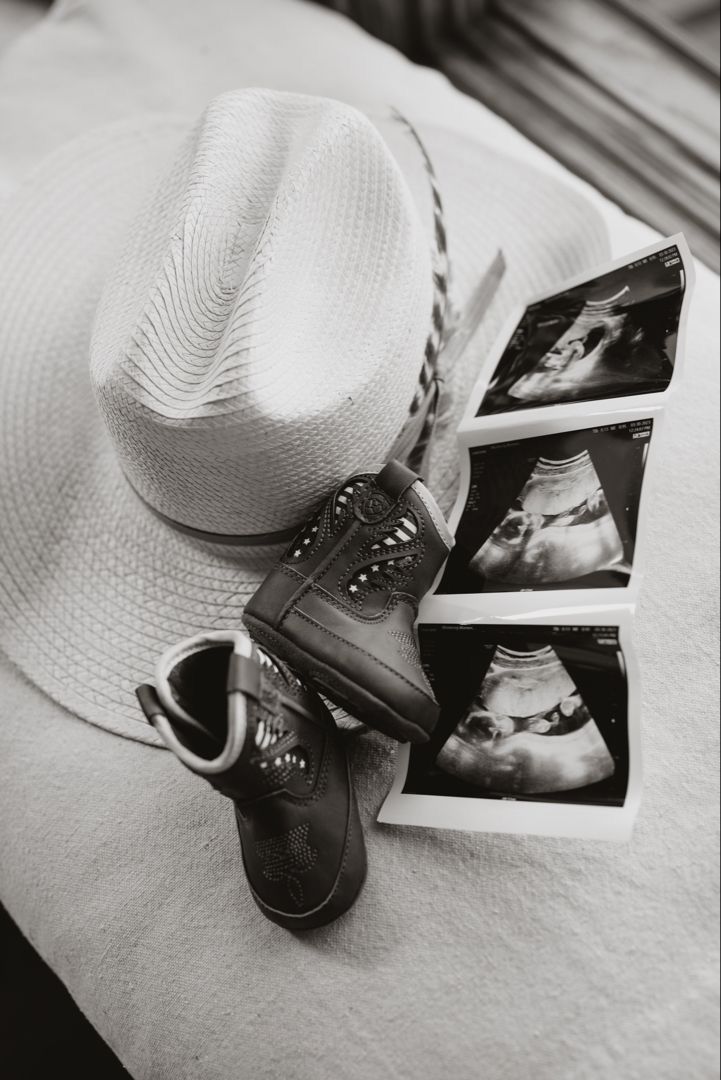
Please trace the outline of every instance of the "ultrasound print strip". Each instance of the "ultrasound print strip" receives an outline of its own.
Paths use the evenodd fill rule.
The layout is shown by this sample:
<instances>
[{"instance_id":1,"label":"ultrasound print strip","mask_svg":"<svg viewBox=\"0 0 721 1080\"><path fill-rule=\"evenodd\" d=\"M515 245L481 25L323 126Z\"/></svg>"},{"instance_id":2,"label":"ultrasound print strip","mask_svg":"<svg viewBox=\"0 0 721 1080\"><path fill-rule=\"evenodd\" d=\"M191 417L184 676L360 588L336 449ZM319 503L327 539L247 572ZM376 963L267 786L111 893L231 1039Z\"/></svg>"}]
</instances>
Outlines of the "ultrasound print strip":
<instances>
[{"instance_id":1,"label":"ultrasound print strip","mask_svg":"<svg viewBox=\"0 0 721 1080\"><path fill-rule=\"evenodd\" d=\"M465 503L455 527L456 542L437 590L438 595L625 588L629 584L635 560L641 497L654 420L649 418L486 445L468 447L470 477Z\"/></svg>"},{"instance_id":2,"label":"ultrasound print strip","mask_svg":"<svg viewBox=\"0 0 721 1080\"><path fill-rule=\"evenodd\" d=\"M430 743L401 749L394 784L378 819L383 822L476 831L582 837L624 841L630 836L640 800L641 778L638 674L631 646L629 613L619 610L615 618L594 624L556 624L547 616L523 622L419 624L422 663L442 710Z\"/></svg>"},{"instance_id":3,"label":"ultrasound print strip","mask_svg":"<svg viewBox=\"0 0 721 1080\"><path fill-rule=\"evenodd\" d=\"M528 305L507 335L493 368L485 372L474 395L474 414L481 417L559 405L662 393L667 390L679 365L693 273L692 259L682 236L662 242L579 283L571 284Z\"/></svg>"},{"instance_id":4,"label":"ultrasound print strip","mask_svg":"<svg viewBox=\"0 0 721 1080\"><path fill-rule=\"evenodd\" d=\"M441 720L429 746L413 752L405 791L465 797L547 799L623 806L628 778L627 696L626 669L616 627L510 626L430 626L420 626L421 655L426 673L442 708Z\"/></svg>"}]
</instances>

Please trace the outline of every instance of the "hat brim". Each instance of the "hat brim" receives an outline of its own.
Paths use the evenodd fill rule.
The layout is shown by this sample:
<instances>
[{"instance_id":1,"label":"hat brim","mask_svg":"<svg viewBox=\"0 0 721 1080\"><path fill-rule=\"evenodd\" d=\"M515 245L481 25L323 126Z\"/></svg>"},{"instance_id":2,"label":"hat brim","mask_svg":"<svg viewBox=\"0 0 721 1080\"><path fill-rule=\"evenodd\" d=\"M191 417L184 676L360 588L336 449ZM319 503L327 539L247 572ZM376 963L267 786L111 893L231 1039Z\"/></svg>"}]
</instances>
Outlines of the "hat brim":
<instances>
[{"instance_id":1,"label":"hat brim","mask_svg":"<svg viewBox=\"0 0 721 1080\"><path fill-rule=\"evenodd\" d=\"M151 677L158 654L176 641L201 631L238 628L245 605L281 551L278 547L228 548L187 537L164 524L139 500L122 473L92 394L88 372L88 355L95 308L130 221L163 174L190 126L184 119L145 118L96 131L62 148L41 164L5 208L0 227L0 647L45 692L76 715L115 734L160 746L159 736L143 720L134 698L134 686ZM605 226L584 199L552 179L452 133L420 126L419 132L434 163L444 201L452 271L451 300L460 309L501 248L508 268L492 309L460 361L442 374L452 407L434 441L428 485L446 512L453 502L458 474L455 429L482 361L513 305L607 257Z\"/></svg>"}]
</instances>

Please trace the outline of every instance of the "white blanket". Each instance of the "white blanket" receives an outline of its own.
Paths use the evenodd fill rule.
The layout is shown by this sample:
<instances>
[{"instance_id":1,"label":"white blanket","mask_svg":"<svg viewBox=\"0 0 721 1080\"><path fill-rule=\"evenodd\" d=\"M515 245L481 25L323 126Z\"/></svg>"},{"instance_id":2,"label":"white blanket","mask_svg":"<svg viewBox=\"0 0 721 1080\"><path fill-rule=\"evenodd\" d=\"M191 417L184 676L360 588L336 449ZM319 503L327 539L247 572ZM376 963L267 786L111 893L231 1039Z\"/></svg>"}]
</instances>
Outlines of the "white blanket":
<instances>
[{"instance_id":1,"label":"white blanket","mask_svg":"<svg viewBox=\"0 0 721 1080\"><path fill-rule=\"evenodd\" d=\"M354 766L369 846L370 880L356 908L335 926L300 937L278 930L256 911L242 881L234 822L226 804L165 753L109 735L64 713L0 661L0 899L134 1076L156 1080L317 1080L345 1078L600 1080L704 1080L717 1074L718 1047L717 504L718 293L716 277L701 268L691 318L688 377L671 403L653 483L648 575L636 629L644 678L645 798L634 838L628 848L535 838L470 835L379 826L373 820L391 779L394 744L375 735L355 743ZM343 19L299 0L67 0L0 60L0 192L9 193L44 152L91 125L147 108L199 109L212 94L232 86L259 84L322 93L352 101L390 100L414 118L443 123L559 174L564 171L487 110L453 90L439 74L417 68ZM606 215L615 255L646 245L655 235L582 186Z\"/></svg>"}]
</instances>

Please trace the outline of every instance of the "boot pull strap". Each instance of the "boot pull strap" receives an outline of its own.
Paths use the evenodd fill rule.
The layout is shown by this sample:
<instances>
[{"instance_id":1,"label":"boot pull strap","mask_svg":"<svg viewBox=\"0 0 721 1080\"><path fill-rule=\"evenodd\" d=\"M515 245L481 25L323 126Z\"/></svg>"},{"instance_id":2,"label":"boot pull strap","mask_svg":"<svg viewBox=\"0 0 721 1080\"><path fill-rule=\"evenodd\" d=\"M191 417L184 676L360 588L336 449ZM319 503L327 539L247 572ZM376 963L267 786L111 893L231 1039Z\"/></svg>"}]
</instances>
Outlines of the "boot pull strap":
<instances>
[{"instance_id":1,"label":"boot pull strap","mask_svg":"<svg viewBox=\"0 0 721 1080\"><path fill-rule=\"evenodd\" d=\"M394 460L384 466L376 478L376 484L396 502L412 484L421 479L417 474L398 461Z\"/></svg>"},{"instance_id":2,"label":"boot pull strap","mask_svg":"<svg viewBox=\"0 0 721 1080\"><path fill-rule=\"evenodd\" d=\"M233 652L229 659L226 687L227 693L240 692L256 702L260 702L261 694L261 671L259 662L253 658Z\"/></svg>"},{"instance_id":3,"label":"boot pull strap","mask_svg":"<svg viewBox=\"0 0 721 1080\"><path fill-rule=\"evenodd\" d=\"M147 684L142 684L136 688L135 694L148 723L155 727L156 718L161 717L167 720L168 716L159 698L154 686ZM218 738L202 724L197 721L189 714L178 714L173 716L173 722L189 736L196 736L201 735L222 748L222 744Z\"/></svg>"},{"instance_id":4,"label":"boot pull strap","mask_svg":"<svg viewBox=\"0 0 721 1080\"><path fill-rule=\"evenodd\" d=\"M257 703L261 703L262 689L262 671L259 663L254 658L232 653L229 662L226 689L228 694L235 692L240 692ZM280 701L284 707L295 712L306 719L315 721L313 715L291 696L285 694L281 691L278 695Z\"/></svg>"}]
</instances>

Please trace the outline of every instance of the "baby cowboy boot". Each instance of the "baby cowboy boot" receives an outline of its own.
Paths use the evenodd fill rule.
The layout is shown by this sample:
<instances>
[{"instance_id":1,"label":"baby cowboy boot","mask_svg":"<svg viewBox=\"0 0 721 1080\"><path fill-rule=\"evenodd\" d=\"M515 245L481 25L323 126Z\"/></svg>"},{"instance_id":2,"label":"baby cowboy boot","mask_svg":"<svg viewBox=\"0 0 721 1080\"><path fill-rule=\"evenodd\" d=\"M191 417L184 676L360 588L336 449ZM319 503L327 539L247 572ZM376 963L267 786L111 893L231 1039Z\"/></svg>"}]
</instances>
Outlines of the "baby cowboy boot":
<instances>
[{"instance_id":1,"label":"baby cowboy boot","mask_svg":"<svg viewBox=\"0 0 721 1080\"><path fill-rule=\"evenodd\" d=\"M377 475L356 475L341 485L303 527L287 551L246 606L243 619L253 636L325 693L329 699L373 727L401 741L426 742L437 720L440 710L420 664L415 626L419 603L432 584L454 543L437 503L416 474L394 460Z\"/></svg>"},{"instance_id":2,"label":"baby cowboy boot","mask_svg":"<svg viewBox=\"0 0 721 1080\"><path fill-rule=\"evenodd\" d=\"M144 713L177 758L233 802L246 874L254 900L267 918L287 929L304 930L326 925L351 908L366 876L366 851L346 753L333 718L319 696L302 684L292 671L252 643L244 633L220 631L193 637L168 650L158 662L155 687L143 684L136 692Z\"/></svg>"}]
</instances>

